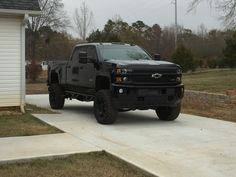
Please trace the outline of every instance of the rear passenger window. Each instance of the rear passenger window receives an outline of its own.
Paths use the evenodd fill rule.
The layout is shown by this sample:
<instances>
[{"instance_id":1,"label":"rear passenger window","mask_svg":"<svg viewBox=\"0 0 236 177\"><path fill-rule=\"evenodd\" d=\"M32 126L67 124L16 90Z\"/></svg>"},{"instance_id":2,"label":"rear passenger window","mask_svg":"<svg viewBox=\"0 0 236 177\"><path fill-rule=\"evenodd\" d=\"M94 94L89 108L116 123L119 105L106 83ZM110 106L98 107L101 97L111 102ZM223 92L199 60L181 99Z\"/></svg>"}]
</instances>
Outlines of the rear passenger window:
<instances>
[{"instance_id":1,"label":"rear passenger window","mask_svg":"<svg viewBox=\"0 0 236 177\"><path fill-rule=\"evenodd\" d=\"M93 60L97 60L97 55L96 50L94 46L89 46L87 50L88 56L88 58Z\"/></svg>"},{"instance_id":2,"label":"rear passenger window","mask_svg":"<svg viewBox=\"0 0 236 177\"><path fill-rule=\"evenodd\" d=\"M82 52L87 52L87 48L85 47L77 47L74 51L72 58L73 61L79 61L79 53Z\"/></svg>"},{"instance_id":3,"label":"rear passenger window","mask_svg":"<svg viewBox=\"0 0 236 177\"><path fill-rule=\"evenodd\" d=\"M79 53L86 53L87 51L87 47L85 46L81 47L79 47ZM81 61L78 56L78 61L82 63L84 62L81 62Z\"/></svg>"}]
</instances>

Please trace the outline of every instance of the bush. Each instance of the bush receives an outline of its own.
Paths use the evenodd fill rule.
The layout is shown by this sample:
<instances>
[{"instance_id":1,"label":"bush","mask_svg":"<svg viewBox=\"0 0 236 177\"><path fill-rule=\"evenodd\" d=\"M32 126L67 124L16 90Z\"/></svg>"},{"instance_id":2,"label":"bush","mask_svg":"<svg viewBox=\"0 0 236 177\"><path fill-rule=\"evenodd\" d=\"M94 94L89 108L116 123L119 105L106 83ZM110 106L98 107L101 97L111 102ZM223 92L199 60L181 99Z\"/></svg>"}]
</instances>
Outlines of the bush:
<instances>
[{"instance_id":1,"label":"bush","mask_svg":"<svg viewBox=\"0 0 236 177\"><path fill-rule=\"evenodd\" d=\"M209 68L217 68L218 67L218 63L219 63L217 59L213 58L207 60L207 64Z\"/></svg>"},{"instance_id":2,"label":"bush","mask_svg":"<svg viewBox=\"0 0 236 177\"><path fill-rule=\"evenodd\" d=\"M226 65L229 67L234 68L236 67L236 31L235 31L230 38L229 38L225 40L226 44L226 48L223 51L225 57L225 61L224 59Z\"/></svg>"},{"instance_id":3,"label":"bush","mask_svg":"<svg viewBox=\"0 0 236 177\"><path fill-rule=\"evenodd\" d=\"M197 64L194 60L191 50L190 50L186 48L182 45L180 45L175 51L172 56L172 58L171 56L173 62L180 65L182 68L183 72L194 71L196 69L197 65Z\"/></svg>"},{"instance_id":4,"label":"bush","mask_svg":"<svg viewBox=\"0 0 236 177\"><path fill-rule=\"evenodd\" d=\"M223 68L227 67L227 66L224 59L219 59L218 62L218 66L219 68Z\"/></svg>"}]
</instances>

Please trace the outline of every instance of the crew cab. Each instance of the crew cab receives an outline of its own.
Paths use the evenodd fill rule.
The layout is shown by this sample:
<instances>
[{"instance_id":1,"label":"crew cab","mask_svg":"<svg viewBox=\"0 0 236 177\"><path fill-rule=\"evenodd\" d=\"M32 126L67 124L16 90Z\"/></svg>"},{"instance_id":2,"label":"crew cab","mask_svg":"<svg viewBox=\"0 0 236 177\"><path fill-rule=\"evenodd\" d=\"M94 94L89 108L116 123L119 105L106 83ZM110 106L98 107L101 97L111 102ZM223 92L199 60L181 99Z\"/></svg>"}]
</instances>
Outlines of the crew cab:
<instances>
[{"instance_id":1,"label":"crew cab","mask_svg":"<svg viewBox=\"0 0 236 177\"><path fill-rule=\"evenodd\" d=\"M49 101L52 109L61 109L64 107L65 99L75 99L87 102L94 101L94 114L98 123L105 124L111 124L115 122L118 112L134 110L143 110L154 109L159 119L165 121L173 121L178 117L181 109L181 103L184 93L184 86L182 83L182 71L180 66L166 61L160 61L160 55L152 56L139 46L119 43L88 43L75 46L70 59L67 61L55 61L49 62L48 71L48 79Z\"/></svg>"}]
</instances>

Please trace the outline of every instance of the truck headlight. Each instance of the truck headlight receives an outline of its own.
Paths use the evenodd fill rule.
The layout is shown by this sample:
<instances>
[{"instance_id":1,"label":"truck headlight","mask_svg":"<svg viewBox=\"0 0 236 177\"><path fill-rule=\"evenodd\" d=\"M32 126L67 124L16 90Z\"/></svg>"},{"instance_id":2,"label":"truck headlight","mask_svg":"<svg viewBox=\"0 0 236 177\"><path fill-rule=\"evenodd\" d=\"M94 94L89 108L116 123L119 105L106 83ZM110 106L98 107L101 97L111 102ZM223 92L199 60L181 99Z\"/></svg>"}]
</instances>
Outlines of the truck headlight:
<instances>
[{"instance_id":1,"label":"truck headlight","mask_svg":"<svg viewBox=\"0 0 236 177\"><path fill-rule=\"evenodd\" d=\"M126 69L116 68L116 74L119 75L123 74L127 74L128 70Z\"/></svg>"},{"instance_id":2,"label":"truck headlight","mask_svg":"<svg viewBox=\"0 0 236 177\"><path fill-rule=\"evenodd\" d=\"M123 77L117 76L116 78L116 82L119 83L125 82L129 80L128 79L127 77Z\"/></svg>"}]
</instances>

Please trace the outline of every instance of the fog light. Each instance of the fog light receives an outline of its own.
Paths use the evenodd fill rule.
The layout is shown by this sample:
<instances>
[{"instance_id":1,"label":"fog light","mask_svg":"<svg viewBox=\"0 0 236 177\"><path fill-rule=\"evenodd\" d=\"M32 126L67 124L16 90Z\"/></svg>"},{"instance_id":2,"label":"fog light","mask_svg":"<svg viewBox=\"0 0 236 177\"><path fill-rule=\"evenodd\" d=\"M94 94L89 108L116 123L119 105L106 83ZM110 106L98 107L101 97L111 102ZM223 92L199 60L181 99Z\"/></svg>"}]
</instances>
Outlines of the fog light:
<instances>
[{"instance_id":1,"label":"fog light","mask_svg":"<svg viewBox=\"0 0 236 177\"><path fill-rule=\"evenodd\" d=\"M124 90L123 89L119 89L119 93L122 94L124 93Z\"/></svg>"},{"instance_id":2,"label":"fog light","mask_svg":"<svg viewBox=\"0 0 236 177\"><path fill-rule=\"evenodd\" d=\"M176 79L179 83L181 81L181 77L177 77Z\"/></svg>"}]
</instances>

